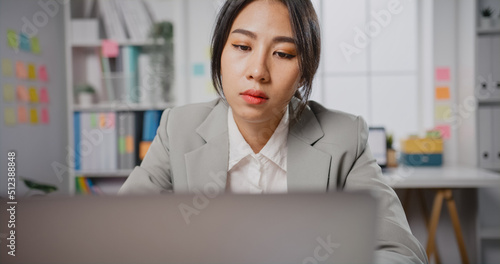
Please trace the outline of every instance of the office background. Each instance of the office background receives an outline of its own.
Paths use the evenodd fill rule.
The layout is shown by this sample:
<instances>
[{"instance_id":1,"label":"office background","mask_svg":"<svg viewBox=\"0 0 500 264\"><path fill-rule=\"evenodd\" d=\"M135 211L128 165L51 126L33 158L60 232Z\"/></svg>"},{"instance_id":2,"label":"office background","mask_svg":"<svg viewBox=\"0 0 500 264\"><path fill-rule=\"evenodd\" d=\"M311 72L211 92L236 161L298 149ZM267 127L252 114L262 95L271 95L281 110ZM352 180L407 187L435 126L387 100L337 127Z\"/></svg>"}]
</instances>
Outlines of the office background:
<instances>
[{"instance_id":1,"label":"office background","mask_svg":"<svg viewBox=\"0 0 500 264\"><path fill-rule=\"evenodd\" d=\"M498 90L495 86L500 74L500 50L498 13L500 6L499 0L352 0L346 1L312 0L320 19L323 39L321 65L316 77L312 98L328 107L362 115L371 126L383 126L394 135L394 147L400 150L400 140L415 134L422 135L428 130L439 126L447 135L444 141L443 166L463 165L498 169L493 161L483 166L483 147L496 146L498 138L495 122L498 118ZM105 22L102 17L110 15L99 8L103 1L24 1L0 0L0 57L2 64L0 83L3 95L0 110L0 150L2 154L0 186L6 186L7 151L15 150L17 154L17 171L19 176L56 186L59 190L52 195L75 194L77 177L89 176L113 193L130 170L117 170L85 173L75 169L75 113L84 113L77 118L83 118L88 113L116 113L115 119L122 111L136 115L136 134L141 134L146 110L160 110L164 107L206 101L217 97L210 82L209 45L215 16L223 0L144 0L151 22L171 21L174 31L170 98L162 102L142 104L134 102L113 105L105 104L106 78L101 72L102 62L96 51L105 46L100 40L107 39ZM438 244L445 253L442 258L445 263L460 262L456 245L449 245L446 241L454 239L449 222L445 213L443 232L439 233ZM484 218L493 223L498 217L499 196L497 187L479 193L478 199L487 200ZM74 90L75 85L87 81L97 89L97 96L91 106L82 106ZM461 214L475 214L476 191L459 190L456 199L463 210ZM78 34L74 22L78 19L94 20L99 26L96 36ZM149 40L114 39L118 47L137 47L144 49L152 44ZM491 6L497 19L488 28L482 28L482 10ZM420 219L409 219L420 241L425 241L425 226ZM499 238L486 241L484 247L500 248ZM499 250L489 250L485 258L500 260ZM474 219L465 218L464 229L471 230L476 223ZM139 138L134 141L134 161L138 161ZM29 191L25 185L18 183L17 190L21 196ZM466 238L476 237L475 231L466 232ZM11 44L9 36L17 36L18 41ZM34 68L36 76L30 77L30 64ZM437 95L436 88L444 88L444 94ZM496 151L491 148L489 158L494 159ZM110 56L111 66L120 64ZM39 68L43 68L48 78L43 78ZM23 38L30 39L28 47L24 46ZM18 67L27 69L24 78ZM482 253L472 252L471 260ZM488 84L487 90L481 90L483 82ZM5 196L7 191L4 187L0 195Z\"/></svg>"}]
</instances>

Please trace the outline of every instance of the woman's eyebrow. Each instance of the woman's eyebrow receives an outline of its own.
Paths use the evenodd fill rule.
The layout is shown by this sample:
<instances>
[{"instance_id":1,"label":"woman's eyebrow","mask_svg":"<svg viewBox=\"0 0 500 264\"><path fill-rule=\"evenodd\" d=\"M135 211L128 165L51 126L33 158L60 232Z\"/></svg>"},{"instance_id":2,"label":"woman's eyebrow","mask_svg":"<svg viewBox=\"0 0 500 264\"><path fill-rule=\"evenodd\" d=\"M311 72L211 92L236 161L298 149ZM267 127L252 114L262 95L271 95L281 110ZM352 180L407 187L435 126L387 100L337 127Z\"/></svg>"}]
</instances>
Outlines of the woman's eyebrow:
<instances>
[{"instance_id":1,"label":"woman's eyebrow","mask_svg":"<svg viewBox=\"0 0 500 264\"><path fill-rule=\"evenodd\" d=\"M253 39L257 39L257 35L254 33L250 31L243 29L236 29L232 31L231 34L236 33L242 34L249 37ZM285 36L278 36L273 38L273 42L283 42L295 44L296 43L294 39L294 38L289 37Z\"/></svg>"}]
</instances>

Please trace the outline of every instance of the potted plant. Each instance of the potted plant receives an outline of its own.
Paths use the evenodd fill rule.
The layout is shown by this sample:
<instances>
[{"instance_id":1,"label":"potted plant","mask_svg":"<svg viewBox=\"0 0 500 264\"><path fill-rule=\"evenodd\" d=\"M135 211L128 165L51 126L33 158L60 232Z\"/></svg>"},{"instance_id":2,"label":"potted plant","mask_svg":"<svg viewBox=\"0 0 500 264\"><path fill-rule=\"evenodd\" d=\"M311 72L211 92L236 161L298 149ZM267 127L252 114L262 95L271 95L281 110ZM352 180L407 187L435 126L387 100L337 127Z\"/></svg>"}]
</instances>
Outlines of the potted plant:
<instances>
[{"instance_id":1,"label":"potted plant","mask_svg":"<svg viewBox=\"0 0 500 264\"><path fill-rule=\"evenodd\" d=\"M174 77L173 60L173 26L171 22L163 21L154 24L150 31L150 37L153 37L154 44L149 48L150 64L151 69L148 75L147 87L141 87L141 99L145 99L148 103L165 102L170 101L170 86Z\"/></svg>"},{"instance_id":2,"label":"potted plant","mask_svg":"<svg viewBox=\"0 0 500 264\"><path fill-rule=\"evenodd\" d=\"M494 12L494 10L490 7L486 7L481 10L481 14L480 21L479 25L481 29L488 29L492 27L492 16Z\"/></svg>"},{"instance_id":3,"label":"potted plant","mask_svg":"<svg viewBox=\"0 0 500 264\"><path fill-rule=\"evenodd\" d=\"M387 156L387 167L397 167L398 165L396 156L396 152L393 148L393 135L391 134L387 134L386 138Z\"/></svg>"},{"instance_id":4,"label":"potted plant","mask_svg":"<svg viewBox=\"0 0 500 264\"><path fill-rule=\"evenodd\" d=\"M96 92L94 88L91 85L87 84L80 84L82 85L77 85L75 88L75 93L77 96L78 100L78 104L82 106L88 106L93 104L93 99Z\"/></svg>"}]
</instances>

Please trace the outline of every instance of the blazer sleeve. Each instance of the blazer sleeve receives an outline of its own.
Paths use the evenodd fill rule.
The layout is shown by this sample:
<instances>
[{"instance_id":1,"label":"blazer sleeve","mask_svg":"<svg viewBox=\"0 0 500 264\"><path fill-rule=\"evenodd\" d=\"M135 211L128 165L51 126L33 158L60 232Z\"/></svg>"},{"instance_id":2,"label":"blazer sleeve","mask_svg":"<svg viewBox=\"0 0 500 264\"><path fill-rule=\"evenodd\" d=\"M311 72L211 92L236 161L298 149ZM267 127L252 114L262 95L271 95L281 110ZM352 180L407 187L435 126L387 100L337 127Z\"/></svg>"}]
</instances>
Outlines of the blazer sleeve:
<instances>
[{"instance_id":1,"label":"blazer sleeve","mask_svg":"<svg viewBox=\"0 0 500 264\"><path fill-rule=\"evenodd\" d=\"M168 117L171 109L168 109L163 112L157 133L147 153L140 166L136 166L118 192L119 195L128 194L158 194L166 192L172 192L173 190L171 166L169 151L169 138L167 133Z\"/></svg>"},{"instance_id":2,"label":"blazer sleeve","mask_svg":"<svg viewBox=\"0 0 500 264\"><path fill-rule=\"evenodd\" d=\"M364 190L369 189L378 199L379 203L379 207L377 219L377 247L375 253L376 263L428 263L425 251L420 243L412 234L403 209L398 197L393 189L382 181L383 176L381 169L376 162L371 153L370 148L367 143L368 135L368 128L366 122L360 117L358 117L358 140L355 161L344 183L344 190Z\"/></svg>"}]
</instances>

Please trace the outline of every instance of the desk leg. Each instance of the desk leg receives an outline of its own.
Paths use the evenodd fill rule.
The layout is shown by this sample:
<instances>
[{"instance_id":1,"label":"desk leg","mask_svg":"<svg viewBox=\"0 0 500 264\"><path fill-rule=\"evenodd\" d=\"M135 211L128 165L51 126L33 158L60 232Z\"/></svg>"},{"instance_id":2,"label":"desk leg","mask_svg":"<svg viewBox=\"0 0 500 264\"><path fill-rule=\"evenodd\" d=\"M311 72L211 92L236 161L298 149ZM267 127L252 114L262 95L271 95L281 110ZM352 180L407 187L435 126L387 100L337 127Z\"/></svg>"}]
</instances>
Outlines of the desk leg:
<instances>
[{"instance_id":1,"label":"desk leg","mask_svg":"<svg viewBox=\"0 0 500 264\"><path fill-rule=\"evenodd\" d=\"M426 251L429 261L431 260L431 257L434 252L435 248L435 237L438 224L444 196L444 190L438 190L435 196L434 201L431 218L430 217L429 225L429 229L427 245Z\"/></svg>"},{"instance_id":2,"label":"desk leg","mask_svg":"<svg viewBox=\"0 0 500 264\"><path fill-rule=\"evenodd\" d=\"M430 226L429 219L429 213L427 209L426 202L424 197L423 192L420 188L419 190L418 188L417 193L419 200L420 207L423 214L424 220L427 230L429 230L429 224ZM435 246L432 250L435 254L435 258L436 264L438 264L442 263L440 258L439 251L437 247L437 244L435 244Z\"/></svg>"},{"instance_id":3,"label":"desk leg","mask_svg":"<svg viewBox=\"0 0 500 264\"><path fill-rule=\"evenodd\" d=\"M461 255L462 263L466 264L470 263L469 262L464 241L463 237L456 207L456 204L453 197L451 189L446 189L444 194L445 200L446 198L448 210L451 218L457 241L459 248L459 250Z\"/></svg>"}]
</instances>

